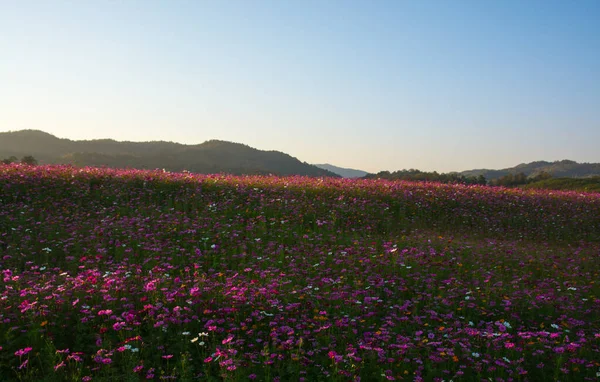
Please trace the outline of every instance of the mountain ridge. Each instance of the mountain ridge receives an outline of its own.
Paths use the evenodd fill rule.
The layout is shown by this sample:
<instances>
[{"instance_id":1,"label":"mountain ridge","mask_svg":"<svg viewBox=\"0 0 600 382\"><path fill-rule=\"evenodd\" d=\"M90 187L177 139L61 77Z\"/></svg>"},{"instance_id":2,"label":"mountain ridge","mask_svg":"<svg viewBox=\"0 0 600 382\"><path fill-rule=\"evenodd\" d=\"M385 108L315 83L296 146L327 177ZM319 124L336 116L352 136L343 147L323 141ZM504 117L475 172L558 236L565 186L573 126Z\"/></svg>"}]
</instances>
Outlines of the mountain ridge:
<instances>
[{"instance_id":1,"label":"mountain ridge","mask_svg":"<svg viewBox=\"0 0 600 382\"><path fill-rule=\"evenodd\" d=\"M337 166L326 163L311 165L287 154L276 150L259 150L245 144L214 139L197 144L185 144L168 141L148 141L144 142L118 141L110 138L89 140L74 140L58 137L40 130L21 130L8 132L0 132L0 159L13 156L19 158L32 154L41 164L72 164L78 166L100 166L148 169L162 168L172 171L187 171L203 173L259 174L321 176L354 178L377 177L378 174L370 174L365 171ZM476 169L448 173L471 177L484 176L488 182L511 174L515 175L522 173L531 178L544 173L549 174L556 178L585 178L600 176L600 163L577 162L572 160L565 159L551 162L543 160L519 164L513 167L501 169ZM389 173L383 170L380 174Z\"/></svg>"},{"instance_id":2,"label":"mountain ridge","mask_svg":"<svg viewBox=\"0 0 600 382\"><path fill-rule=\"evenodd\" d=\"M328 163L323 164L314 164L314 166L330 171L339 175L345 178L361 178L369 174L368 172L360 170L336 166Z\"/></svg>"},{"instance_id":3,"label":"mountain ridge","mask_svg":"<svg viewBox=\"0 0 600 382\"><path fill-rule=\"evenodd\" d=\"M501 169L476 169L459 172L459 174L466 176L475 176L483 175L489 181L511 174L515 175L523 172L527 177L534 177L544 172L549 174L556 178L584 178L600 176L600 163L594 163L584 162L580 163L572 160L564 159L551 162L549 161L535 161L528 163L522 163L512 167Z\"/></svg>"},{"instance_id":4,"label":"mountain ridge","mask_svg":"<svg viewBox=\"0 0 600 382\"><path fill-rule=\"evenodd\" d=\"M174 142L158 141L140 142L118 141L111 139L83 140L72 140L58 137L40 130L20 130L0 133L0 158L14 156L19 158L26 155L33 155L41 164L70 164L78 166L100 166L147 169L162 168L172 171L181 171L185 170L198 173L229 173L237 175L254 174L271 174L283 176L299 175L317 177L339 177L339 175L304 162L288 154L273 150L259 150L244 144L219 140L211 140L198 144L188 145Z\"/></svg>"}]
</instances>

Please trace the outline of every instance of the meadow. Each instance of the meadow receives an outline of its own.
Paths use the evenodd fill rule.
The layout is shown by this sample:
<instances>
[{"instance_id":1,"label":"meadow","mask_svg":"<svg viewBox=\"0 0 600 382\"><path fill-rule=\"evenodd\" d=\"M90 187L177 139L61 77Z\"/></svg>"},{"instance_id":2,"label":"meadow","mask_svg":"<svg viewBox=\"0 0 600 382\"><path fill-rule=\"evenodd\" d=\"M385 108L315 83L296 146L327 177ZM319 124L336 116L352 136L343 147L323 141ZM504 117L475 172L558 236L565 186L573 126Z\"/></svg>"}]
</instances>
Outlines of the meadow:
<instances>
[{"instance_id":1,"label":"meadow","mask_svg":"<svg viewBox=\"0 0 600 382\"><path fill-rule=\"evenodd\" d=\"M597 381L600 375L600 194L377 180L219 175L10 164L0 166L0 381L134 381L145 380L204 381Z\"/></svg>"}]
</instances>

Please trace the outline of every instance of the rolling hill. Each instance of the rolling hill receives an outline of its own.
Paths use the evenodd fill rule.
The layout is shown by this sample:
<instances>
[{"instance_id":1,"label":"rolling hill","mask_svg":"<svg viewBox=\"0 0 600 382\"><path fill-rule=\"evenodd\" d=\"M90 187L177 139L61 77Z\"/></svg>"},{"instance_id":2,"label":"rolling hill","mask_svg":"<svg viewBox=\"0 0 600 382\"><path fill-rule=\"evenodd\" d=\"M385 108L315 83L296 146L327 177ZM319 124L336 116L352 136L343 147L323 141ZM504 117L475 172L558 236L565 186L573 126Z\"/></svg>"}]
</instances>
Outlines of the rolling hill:
<instances>
[{"instance_id":1,"label":"rolling hill","mask_svg":"<svg viewBox=\"0 0 600 382\"><path fill-rule=\"evenodd\" d=\"M517 175L515 174L523 173L529 177L533 177L543 172L545 172L556 178L584 178L596 176L600 176L600 163L580 163L570 160L563 160L554 162L542 161L537 161L529 163L520 164L514 167L497 170L483 169L470 170L459 173L465 176L475 176L483 175L488 181L496 179L509 174Z\"/></svg>"},{"instance_id":2,"label":"rolling hill","mask_svg":"<svg viewBox=\"0 0 600 382\"><path fill-rule=\"evenodd\" d=\"M20 131L0 133L0 158L7 158L13 156L20 158L26 155L32 155L42 164L71 164L77 166L103 166L119 168L129 168L148 169L163 168L170 171L188 171L198 173L228 173L237 175L248 174L271 174L283 176L300 175L315 177L340 177L335 173L309 164L282 152L258 150L243 144L214 140L195 145L186 145L177 143L160 141L146 142L123 142L107 139L78 141L59 138L39 130L22 130Z\"/></svg>"}]
</instances>

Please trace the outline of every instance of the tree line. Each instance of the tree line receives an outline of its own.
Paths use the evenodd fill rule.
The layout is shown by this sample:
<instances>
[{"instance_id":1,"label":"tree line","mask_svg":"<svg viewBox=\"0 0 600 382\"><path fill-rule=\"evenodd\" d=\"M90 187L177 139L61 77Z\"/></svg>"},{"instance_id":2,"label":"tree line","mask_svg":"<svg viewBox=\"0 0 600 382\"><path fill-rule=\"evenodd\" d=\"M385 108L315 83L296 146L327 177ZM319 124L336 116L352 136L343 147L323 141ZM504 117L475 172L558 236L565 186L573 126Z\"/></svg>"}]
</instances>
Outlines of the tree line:
<instances>
[{"instance_id":1,"label":"tree line","mask_svg":"<svg viewBox=\"0 0 600 382\"><path fill-rule=\"evenodd\" d=\"M548 180L553 178L550 173L543 171L534 176L528 176L522 172L515 174L511 173L489 181L482 175L476 176L467 176L457 173L439 173L435 171L431 172L427 172L414 169L402 170L392 172L388 171L382 171L376 174L369 174L363 178L370 179L405 180L408 181L425 181L445 183L463 184L472 185L482 185L512 187L517 187L534 183Z\"/></svg>"},{"instance_id":2,"label":"tree line","mask_svg":"<svg viewBox=\"0 0 600 382\"><path fill-rule=\"evenodd\" d=\"M482 175L476 177L472 176L467 176L457 173L439 173L435 171L431 172L427 172L414 169L409 170L400 170L392 172L386 171L382 171L376 174L370 174L364 177L367 179L405 180L410 181L425 181L445 183L472 184L486 185L488 180Z\"/></svg>"},{"instance_id":3,"label":"tree line","mask_svg":"<svg viewBox=\"0 0 600 382\"><path fill-rule=\"evenodd\" d=\"M2 158L1 163L5 164L18 163L30 165L37 165L38 163L37 159L30 155L28 155L22 157L20 161L16 156L11 156L8 158L3 159Z\"/></svg>"},{"instance_id":4,"label":"tree line","mask_svg":"<svg viewBox=\"0 0 600 382\"><path fill-rule=\"evenodd\" d=\"M528 177L525 173L521 172L517 174L508 174L499 178L491 180L488 185L494 186L515 187L533 183L551 179L552 175L544 171L543 171L532 177Z\"/></svg>"}]
</instances>

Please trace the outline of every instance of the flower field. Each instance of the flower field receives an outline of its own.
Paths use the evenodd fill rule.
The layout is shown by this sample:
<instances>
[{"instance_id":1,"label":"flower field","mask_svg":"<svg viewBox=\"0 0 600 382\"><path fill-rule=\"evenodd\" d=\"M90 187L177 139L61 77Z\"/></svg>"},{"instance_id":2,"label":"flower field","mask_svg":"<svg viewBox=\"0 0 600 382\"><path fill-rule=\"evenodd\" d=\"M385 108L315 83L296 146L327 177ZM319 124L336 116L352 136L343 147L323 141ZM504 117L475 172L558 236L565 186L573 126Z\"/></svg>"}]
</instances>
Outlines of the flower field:
<instances>
[{"instance_id":1,"label":"flower field","mask_svg":"<svg viewBox=\"0 0 600 382\"><path fill-rule=\"evenodd\" d=\"M136 381L143 380L206 381L556 381L597 381L600 377L600 194L385 181L214 175L13 164L0 167L0 381Z\"/></svg>"}]
</instances>

